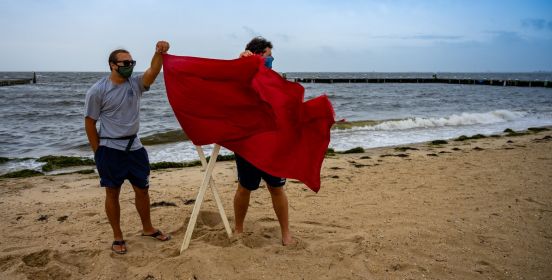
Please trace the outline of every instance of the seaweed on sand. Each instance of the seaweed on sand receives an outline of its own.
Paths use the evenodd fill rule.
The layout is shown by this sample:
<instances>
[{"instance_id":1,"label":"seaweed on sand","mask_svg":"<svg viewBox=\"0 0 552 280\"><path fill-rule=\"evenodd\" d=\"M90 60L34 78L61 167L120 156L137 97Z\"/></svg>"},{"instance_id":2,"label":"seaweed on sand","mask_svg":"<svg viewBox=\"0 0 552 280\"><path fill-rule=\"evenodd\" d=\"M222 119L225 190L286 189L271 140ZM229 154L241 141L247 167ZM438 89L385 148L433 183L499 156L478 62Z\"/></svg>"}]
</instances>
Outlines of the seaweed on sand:
<instances>
[{"instance_id":1,"label":"seaweed on sand","mask_svg":"<svg viewBox=\"0 0 552 280\"><path fill-rule=\"evenodd\" d=\"M13 172L8 173L0 176L0 178L24 178L29 177L45 175L43 173L35 170L25 169L23 170L21 170Z\"/></svg>"},{"instance_id":2,"label":"seaweed on sand","mask_svg":"<svg viewBox=\"0 0 552 280\"><path fill-rule=\"evenodd\" d=\"M42 167L42 171L47 172L66 167L78 166L91 165L95 164L94 160L86 158L66 156L52 156L51 155L47 156L41 157L36 161L41 162L47 163Z\"/></svg>"}]
</instances>

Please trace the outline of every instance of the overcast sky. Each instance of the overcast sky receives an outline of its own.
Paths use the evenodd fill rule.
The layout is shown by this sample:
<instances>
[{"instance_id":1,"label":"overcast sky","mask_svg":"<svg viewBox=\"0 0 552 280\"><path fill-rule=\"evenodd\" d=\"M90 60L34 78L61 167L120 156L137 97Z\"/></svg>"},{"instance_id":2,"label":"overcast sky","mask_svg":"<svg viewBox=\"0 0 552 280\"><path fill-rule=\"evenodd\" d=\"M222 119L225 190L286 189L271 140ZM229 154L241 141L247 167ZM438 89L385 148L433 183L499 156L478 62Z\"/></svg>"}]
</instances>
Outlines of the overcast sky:
<instances>
[{"instance_id":1,"label":"overcast sky","mask_svg":"<svg viewBox=\"0 0 552 280\"><path fill-rule=\"evenodd\" d=\"M552 71L552 1L512 0L406 0L402 1L380 0L319 0L231 1L95 0L0 0L0 25L2 30L0 42L0 71L107 71L107 55L115 48L127 48L138 62L137 70L147 69L157 40L170 41L172 54L227 59L234 59L253 36L263 36L273 42L274 69L283 72L315 71L348 72L425 71L429 72Z\"/></svg>"}]
</instances>

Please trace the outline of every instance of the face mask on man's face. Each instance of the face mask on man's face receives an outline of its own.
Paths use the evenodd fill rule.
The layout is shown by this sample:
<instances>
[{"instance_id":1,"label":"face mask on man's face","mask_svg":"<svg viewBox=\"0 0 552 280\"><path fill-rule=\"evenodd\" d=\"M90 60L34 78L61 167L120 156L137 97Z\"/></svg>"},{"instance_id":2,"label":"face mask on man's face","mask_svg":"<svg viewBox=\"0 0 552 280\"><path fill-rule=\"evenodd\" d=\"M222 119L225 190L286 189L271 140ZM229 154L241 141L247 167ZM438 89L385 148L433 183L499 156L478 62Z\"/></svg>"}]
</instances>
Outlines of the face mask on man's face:
<instances>
[{"instance_id":1,"label":"face mask on man's face","mask_svg":"<svg viewBox=\"0 0 552 280\"><path fill-rule=\"evenodd\" d=\"M265 57L265 66L268 68L272 69L272 63L274 59L272 56L267 56L269 57Z\"/></svg>"},{"instance_id":2,"label":"face mask on man's face","mask_svg":"<svg viewBox=\"0 0 552 280\"><path fill-rule=\"evenodd\" d=\"M132 66L118 66L117 72L123 77L125 78L129 78L132 74L134 66L130 65Z\"/></svg>"}]
</instances>

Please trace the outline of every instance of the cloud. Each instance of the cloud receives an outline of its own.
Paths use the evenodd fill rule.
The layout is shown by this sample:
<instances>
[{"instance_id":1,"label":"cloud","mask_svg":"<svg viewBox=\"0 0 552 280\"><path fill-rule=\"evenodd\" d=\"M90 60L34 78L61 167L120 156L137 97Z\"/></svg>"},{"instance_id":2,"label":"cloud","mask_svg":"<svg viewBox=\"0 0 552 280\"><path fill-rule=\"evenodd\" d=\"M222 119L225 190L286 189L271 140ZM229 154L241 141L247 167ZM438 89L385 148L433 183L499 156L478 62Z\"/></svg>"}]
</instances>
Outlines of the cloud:
<instances>
[{"instance_id":1,"label":"cloud","mask_svg":"<svg viewBox=\"0 0 552 280\"><path fill-rule=\"evenodd\" d=\"M247 26L243 26L243 28L245 31L249 36L250 37L254 37L261 36L260 32L258 32L251 28Z\"/></svg>"},{"instance_id":2,"label":"cloud","mask_svg":"<svg viewBox=\"0 0 552 280\"><path fill-rule=\"evenodd\" d=\"M547 29L552 32L552 21L547 21L544 19L527 18L520 21L523 28L532 29L540 31L546 29Z\"/></svg>"},{"instance_id":3,"label":"cloud","mask_svg":"<svg viewBox=\"0 0 552 280\"><path fill-rule=\"evenodd\" d=\"M486 31L486 33L491 34L493 37L494 41L501 42L510 42L508 43L515 42L520 42L525 40L516 32L512 31L494 30L496 31Z\"/></svg>"},{"instance_id":4,"label":"cloud","mask_svg":"<svg viewBox=\"0 0 552 280\"><path fill-rule=\"evenodd\" d=\"M422 35L405 36L404 39L411 39L430 40L457 40L465 38L463 36L449 35L436 35L424 34L420 34Z\"/></svg>"},{"instance_id":5,"label":"cloud","mask_svg":"<svg viewBox=\"0 0 552 280\"><path fill-rule=\"evenodd\" d=\"M388 35L376 36L372 36L373 38L382 39L396 39L409 40L413 39L422 40L430 40L428 41L435 40L459 40L464 38L464 36L452 35L444 35L422 34L418 34L416 35Z\"/></svg>"}]
</instances>

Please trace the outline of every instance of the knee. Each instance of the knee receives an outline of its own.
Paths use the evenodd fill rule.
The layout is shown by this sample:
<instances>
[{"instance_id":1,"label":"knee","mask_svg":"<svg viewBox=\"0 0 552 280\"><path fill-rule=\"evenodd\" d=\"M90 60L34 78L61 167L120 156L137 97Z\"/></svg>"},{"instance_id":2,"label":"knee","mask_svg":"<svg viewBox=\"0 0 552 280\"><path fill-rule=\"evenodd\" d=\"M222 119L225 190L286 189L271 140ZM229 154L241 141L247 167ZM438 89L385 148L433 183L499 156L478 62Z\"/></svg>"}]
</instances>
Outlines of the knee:
<instances>
[{"instance_id":1,"label":"knee","mask_svg":"<svg viewBox=\"0 0 552 280\"><path fill-rule=\"evenodd\" d=\"M119 196L120 190L119 188L115 189L116 188L106 188L106 197L109 199L114 199L118 200Z\"/></svg>"},{"instance_id":2,"label":"knee","mask_svg":"<svg viewBox=\"0 0 552 280\"><path fill-rule=\"evenodd\" d=\"M134 187L135 195L139 197L147 197L149 194L147 187L146 189L142 189L137 187Z\"/></svg>"},{"instance_id":3,"label":"knee","mask_svg":"<svg viewBox=\"0 0 552 280\"><path fill-rule=\"evenodd\" d=\"M242 186L240 185L242 184L238 184L238 188L236 192L238 195L245 196L249 196L251 192L251 191Z\"/></svg>"},{"instance_id":4,"label":"knee","mask_svg":"<svg viewBox=\"0 0 552 280\"><path fill-rule=\"evenodd\" d=\"M267 187L269 191L272 196L280 196L285 195L285 192L283 187L271 187L269 186Z\"/></svg>"}]
</instances>

